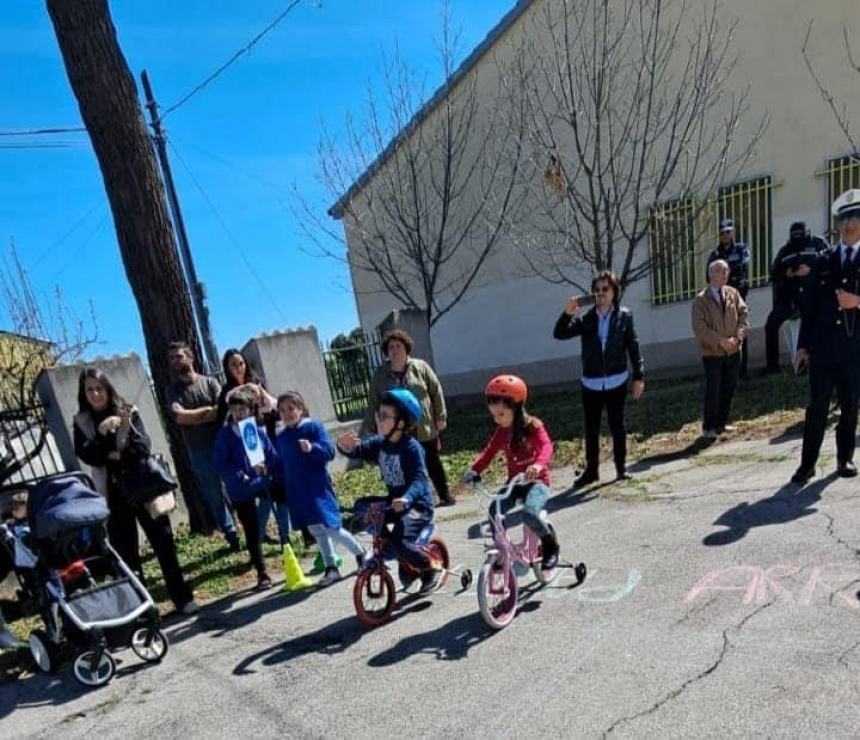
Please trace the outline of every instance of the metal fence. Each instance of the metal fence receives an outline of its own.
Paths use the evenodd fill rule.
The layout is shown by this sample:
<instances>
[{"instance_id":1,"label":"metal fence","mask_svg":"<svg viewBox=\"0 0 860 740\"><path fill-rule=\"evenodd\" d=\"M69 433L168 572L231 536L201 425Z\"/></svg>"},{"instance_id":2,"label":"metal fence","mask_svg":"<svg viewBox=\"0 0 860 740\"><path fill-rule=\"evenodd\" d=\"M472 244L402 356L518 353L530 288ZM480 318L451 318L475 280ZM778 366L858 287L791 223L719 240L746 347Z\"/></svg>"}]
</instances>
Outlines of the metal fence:
<instances>
[{"instance_id":1,"label":"metal fence","mask_svg":"<svg viewBox=\"0 0 860 740\"><path fill-rule=\"evenodd\" d=\"M65 467L55 441L48 428L44 404L35 404L11 409L0 410L0 442L5 450L0 449L0 455L3 459L2 469L12 472L3 475L1 483L18 483L32 480L48 475L64 471Z\"/></svg>"},{"instance_id":2,"label":"metal fence","mask_svg":"<svg viewBox=\"0 0 860 740\"><path fill-rule=\"evenodd\" d=\"M335 346L330 343L321 347L327 377L337 418L341 421L360 418L367 408L371 378L384 359L381 350L381 336L378 332L362 333L353 332L349 337L349 344L341 343Z\"/></svg>"}]
</instances>

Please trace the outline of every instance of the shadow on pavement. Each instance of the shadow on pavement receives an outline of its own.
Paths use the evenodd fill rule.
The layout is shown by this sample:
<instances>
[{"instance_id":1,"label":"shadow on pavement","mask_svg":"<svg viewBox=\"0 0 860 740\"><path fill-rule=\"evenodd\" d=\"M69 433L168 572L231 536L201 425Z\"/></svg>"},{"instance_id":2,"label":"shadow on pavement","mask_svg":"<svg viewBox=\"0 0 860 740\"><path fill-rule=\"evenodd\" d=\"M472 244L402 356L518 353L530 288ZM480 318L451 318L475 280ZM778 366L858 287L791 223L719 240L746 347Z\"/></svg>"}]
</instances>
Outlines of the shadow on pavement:
<instances>
[{"instance_id":1,"label":"shadow on pavement","mask_svg":"<svg viewBox=\"0 0 860 740\"><path fill-rule=\"evenodd\" d=\"M344 652L372 630L362 624L357 617L353 615L323 627L311 633L295 637L255 653L243 659L233 670L233 675L248 675L257 672L253 667L257 664L268 667L278 665L309 654L333 655ZM416 595L408 595L399 599L395 612L387 623L375 629L382 631L398 620L408 615L431 607L430 601Z\"/></svg>"},{"instance_id":2,"label":"shadow on pavement","mask_svg":"<svg viewBox=\"0 0 860 740\"><path fill-rule=\"evenodd\" d=\"M684 448L671 452L653 455L642 458L633 464L627 467L631 473L646 471L658 465L669 463L689 458L694 456L705 450L715 444L716 440L699 437Z\"/></svg>"},{"instance_id":3,"label":"shadow on pavement","mask_svg":"<svg viewBox=\"0 0 860 740\"><path fill-rule=\"evenodd\" d=\"M798 488L797 484L790 483L783 486L770 497L753 503L743 502L722 513L713 523L728 528L708 535L702 540L705 546L722 546L736 542L743 538L752 528L786 523L813 514L818 510L812 507L820 500L822 491L838 476L832 474L802 488Z\"/></svg>"},{"instance_id":4,"label":"shadow on pavement","mask_svg":"<svg viewBox=\"0 0 860 740\"><path fill-rule=\"evenodd\" d=\"M408 635L392 646L370 659L367 664L372 667L383 667L393 665L417 654L426 654L434 656L438 660L459 660L468 656L468 651L495 633L484 622L478 611L458 618L446 624L424 633Z\"/></svg>"},{"instance_id":5,"label":"shadow on pavement","mask_svg":"<svg viewBox=\"0 0 860 740\"><path fill-rule=\"evenodd\" d=\"M803 434L804 424L804 420L801 420L785 428L780 434L773 437L769 440L769 444L779 444L794 439L801 438Z\"/></svg>"}]
</instances>

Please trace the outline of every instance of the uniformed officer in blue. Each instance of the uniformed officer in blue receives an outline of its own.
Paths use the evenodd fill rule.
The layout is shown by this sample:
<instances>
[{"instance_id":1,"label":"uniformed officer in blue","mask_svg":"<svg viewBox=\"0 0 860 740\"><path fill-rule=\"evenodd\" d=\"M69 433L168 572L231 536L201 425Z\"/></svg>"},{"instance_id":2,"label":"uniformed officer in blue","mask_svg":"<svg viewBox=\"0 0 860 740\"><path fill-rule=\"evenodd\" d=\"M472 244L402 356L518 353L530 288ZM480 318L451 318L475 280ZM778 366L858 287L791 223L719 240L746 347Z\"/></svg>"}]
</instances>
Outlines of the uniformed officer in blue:
<instances>
[{"instance_id":1,"label":"uniformed officer in blue","mask_svg":"<svg viewBox=\"0 0 860 740\"><path fill-rule=\"evenodd\" d=\"M796 221L790 225L788 242L779 250L772 264L770 275L773 288L773 306L765 325L766 343L767 373L779 373L779 330L783 322L800 315L802 303L809 293L812 277L812 269L821 253L827 250L829 245L820 237L811 235L804 221Z\"/></svg>"},{"instance_id":2,"label":"uniformed officer in blue","mask_svg":"<svg viewBox=\"0 0 860 740\"><path fill-rule=\"evenodd\" d=\"M719 225L719 244L710 254L707 261L708 266L715 260L724 260L729 266L730 272L727 284L738 291L745 302L749 289L749 272L751 257L751 250L745 243L735 241L735 221L729 218L721 221ZM741 351L740 368L740 378L745 379L748 375L747 367L748 355L748 340L744 339ZM708 274L706 269L706 281L708 281Z\"/></svg>"},{"instance_id":3,"label":"uniformed officer in blue","mask_svg":"<svg viewBox=\"0 0 860 740\"><path fill-rule=\"evenodd\" d=\"M834 201L832 208L841 242L820 255L813 269L812 293L804 305L795 368L809 364L810 395L805 417L803 445L801 463L791 481L803 485L815 474L815 467L825 432L831 398L835 388L841 415L836 429L837 473L843 477L854 477L858 473L853 461L860 391L860 272L860 189L852 189L845 192Z\"/></svg>"}]
</instances>

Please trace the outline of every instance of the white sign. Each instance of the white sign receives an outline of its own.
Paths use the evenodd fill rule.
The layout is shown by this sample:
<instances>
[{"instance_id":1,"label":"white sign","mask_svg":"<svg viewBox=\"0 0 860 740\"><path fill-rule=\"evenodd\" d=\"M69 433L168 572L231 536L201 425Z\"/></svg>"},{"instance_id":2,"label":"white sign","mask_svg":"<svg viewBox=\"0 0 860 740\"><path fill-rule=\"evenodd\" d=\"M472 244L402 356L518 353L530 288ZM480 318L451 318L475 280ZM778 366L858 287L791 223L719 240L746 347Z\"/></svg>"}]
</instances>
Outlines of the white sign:
<instances>
[{"instance_id":1,"label":"white sign","mask_svg":"<svg viewBox=\"0 0 860 740\"><path fill-rule=\"evenodd\" d=\"M251 417L238 422L238 424L247 457L252 467L264 464L265 458L263 448L255 418Z\"/></svg>"}]
</instances>

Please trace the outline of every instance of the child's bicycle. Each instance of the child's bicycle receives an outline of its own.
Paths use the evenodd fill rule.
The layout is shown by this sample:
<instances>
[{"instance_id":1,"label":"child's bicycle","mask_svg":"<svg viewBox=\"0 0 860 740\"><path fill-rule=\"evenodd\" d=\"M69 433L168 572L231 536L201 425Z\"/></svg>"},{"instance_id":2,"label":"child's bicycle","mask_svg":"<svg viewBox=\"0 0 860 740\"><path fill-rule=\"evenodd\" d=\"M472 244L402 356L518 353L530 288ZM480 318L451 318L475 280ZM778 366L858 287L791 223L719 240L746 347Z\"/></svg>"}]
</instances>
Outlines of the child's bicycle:
<instances>
[{"instance_id":1,"label":"child's bicycle","mask_svg":"<svg viewBox=\"0 0 860 740\"><path fill-rule=\"evenodd\" d=\"M480 612L487 625L494 629L502 629L512 621L518 608L518 575L525 575L531 567L538 582L545 585L555 578L557 568L573 568L578 584L585 580L587 572L585 564L560 563L553 569L544 569L542 565L542 546L539 538L529 527L524 526L524 537L521 542L513 543L505 527L504 516L501 512L501 502L511 496L515 487L526 482L524 475L520 474L513 477L498 494L491 494L478 477L472 483L481 498L491 500L490 524L493 540L492 544L485 545L486 558L477 579L477 593ZM540 517L555 534L552 524L547 521L546 510L541 510Z\"/></svg>"},{"instance_id":2,"label":"child's bicycle","mask_svg":"<svg viewBox=\"0 0 860 740\"><path fill-rule=\"evenodd\" d=\"M354 510L355 520L361 524L363 530L372 534L372 557L369 564L358 573L353 590L353 600L357 616L362 623L371 628L379 626L389 620L396 604L396 589L393 577L384 560L393 558L383 535L386 526L385 516L390 507L384 502L371 502L363 506L359 504ZM416 542L430 557L442 564L443 571L435 591L445 586L451 574L459 577L464 590L471 584L472 574L468 569L458 573L450 569L450 555L446 544L443 539L435 534L435 524L431 522L423 528ZM403 559L398 559L398 575L405 591L422 574Z\"/></svg>"}]
</instances>

